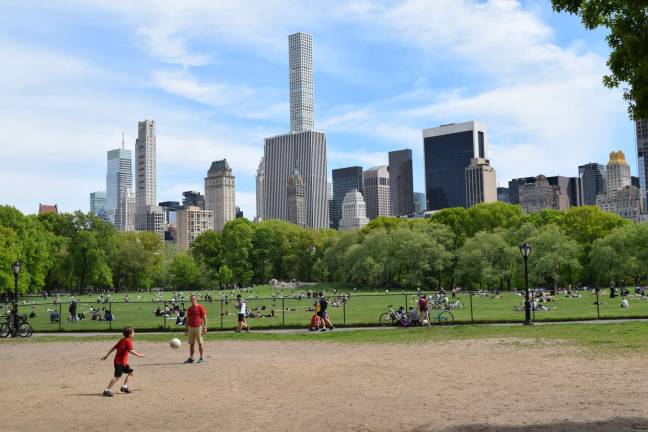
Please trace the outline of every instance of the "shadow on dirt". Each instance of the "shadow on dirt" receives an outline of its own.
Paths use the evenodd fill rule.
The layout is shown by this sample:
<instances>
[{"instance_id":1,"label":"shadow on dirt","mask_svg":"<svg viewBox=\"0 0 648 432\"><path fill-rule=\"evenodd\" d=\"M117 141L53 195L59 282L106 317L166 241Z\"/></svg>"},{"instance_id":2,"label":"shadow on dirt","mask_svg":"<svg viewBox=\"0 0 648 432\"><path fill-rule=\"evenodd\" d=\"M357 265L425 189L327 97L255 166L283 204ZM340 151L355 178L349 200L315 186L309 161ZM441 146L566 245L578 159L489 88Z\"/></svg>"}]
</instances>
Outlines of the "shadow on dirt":
<instances>
[{"instance_id":1,"label":"shadow on dirt","mask_svg":"<svg viewBox=\"0 0 648 432\"><path fill-rule=\"evenodd\" d=\"M429 432L433 431L448 432L613 432L627 432L648 431L648 419L638 418L614 418L606 420L583 422L559 421L552 423L529 425L500 425L478 424L468 424L439 429L432 424L426 425L422 425L411 430L410 432Z\"/></svg>"}]
</instances>

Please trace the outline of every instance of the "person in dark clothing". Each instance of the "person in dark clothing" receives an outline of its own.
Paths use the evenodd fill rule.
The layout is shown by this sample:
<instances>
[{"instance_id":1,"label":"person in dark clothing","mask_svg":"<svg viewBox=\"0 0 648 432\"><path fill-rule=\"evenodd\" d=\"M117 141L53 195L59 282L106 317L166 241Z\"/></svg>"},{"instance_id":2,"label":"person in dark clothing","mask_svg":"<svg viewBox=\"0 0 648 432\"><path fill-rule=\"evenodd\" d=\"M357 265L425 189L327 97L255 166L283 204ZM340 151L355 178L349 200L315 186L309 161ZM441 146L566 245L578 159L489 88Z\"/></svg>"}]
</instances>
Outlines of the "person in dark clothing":
<instances>
[{"instance_id":1,"label":"person in dark clothing","mask_svg":"<svg viewBox=\"0 0 648 432\"><path fill-rule=\"evenodd\" d=\"M327 327L333 331L334 327L331 321L327 312L328 302L325 296L321 295L319 302L319 310L318 315L320 319L323 324L321 331L326 331Z\"/></svg>"},{"instance_id":2,"label":"person in dark clothing","mask_svg":"<svg viewBox=\"0 0 648 432\"><path fill-rule=\"evenodd\" d=\"M77 322L77 305L76 301L72 300L69 306L70 320L72 322Z\"/></svg>"}]
</instances>

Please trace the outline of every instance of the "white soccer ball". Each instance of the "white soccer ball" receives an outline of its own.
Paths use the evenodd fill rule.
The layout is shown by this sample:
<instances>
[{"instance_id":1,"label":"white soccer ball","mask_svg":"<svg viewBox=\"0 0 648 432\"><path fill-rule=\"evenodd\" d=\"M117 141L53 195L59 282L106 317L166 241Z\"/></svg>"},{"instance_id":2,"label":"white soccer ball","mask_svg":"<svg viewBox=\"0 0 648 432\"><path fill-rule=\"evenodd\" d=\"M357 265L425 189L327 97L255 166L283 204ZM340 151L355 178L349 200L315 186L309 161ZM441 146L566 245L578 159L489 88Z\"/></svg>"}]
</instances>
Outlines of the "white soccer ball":
<instances>
[{"instance_id":1,"label":"white soccer ball","mask_svg":"<svg viewBox=\"0 0 648 432\"><path fill-rule=\"evenodd\" d=\"M422 322L423 325L427 325L429 324L428 320L425 320L425 318Z\"/></svg>"},{"instance_id":2,"label":"white soccer ball","mask_svg":"<svg viewBox=\"0 0 648 432\"><path fill-rule=\"evenodd\" d=\"M180 348L182 343L181 342L178 338L174 338L169 341L169 346L170 344L171 348L176 349Z\"/></svg>"}]
</instances>

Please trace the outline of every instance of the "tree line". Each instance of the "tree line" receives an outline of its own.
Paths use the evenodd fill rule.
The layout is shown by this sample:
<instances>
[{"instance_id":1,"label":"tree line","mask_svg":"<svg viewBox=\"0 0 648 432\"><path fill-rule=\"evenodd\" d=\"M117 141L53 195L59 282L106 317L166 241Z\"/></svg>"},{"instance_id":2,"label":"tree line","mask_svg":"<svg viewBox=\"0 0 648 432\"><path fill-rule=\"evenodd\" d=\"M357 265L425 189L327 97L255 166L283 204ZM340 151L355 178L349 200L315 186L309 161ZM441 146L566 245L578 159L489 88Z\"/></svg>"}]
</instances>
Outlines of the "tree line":
<instances>
[{"instance_id":1,"label":"tree line","mask_svg":"<svg viewBox=\"0 0 648 432\"><path fill-rule=\"evenodd\" d=\"M639 284L648 280L648 223L632 224L618 216L589 206L573 208L564 212L549 210L527 216L519 206L497 203L478 205L470 209L456 208L444 209L425 219L379 217L362 229L349 232L303 229L285 221L271 220L255 224L244 218L228 222L222 232L209 231L199 236L185 253L177 252L175 245L150 232L119 232L110 224L91 214L80 212L62 214L24 215L11 206L0 206L0 289L13 291L12 262L18 259L22 264L18 287L21 292L60 291L83 292L90 288L129 291L158 287L168 289L212 289L266 283L271 279L322 282L342 282L370 288L436 289L442 287L509 289L524 286L523 262L518 247L521 242L530 243L529 274L531 285L547 287L606 286L612 282L619 284Z\"/></svg>"}]
</instances>

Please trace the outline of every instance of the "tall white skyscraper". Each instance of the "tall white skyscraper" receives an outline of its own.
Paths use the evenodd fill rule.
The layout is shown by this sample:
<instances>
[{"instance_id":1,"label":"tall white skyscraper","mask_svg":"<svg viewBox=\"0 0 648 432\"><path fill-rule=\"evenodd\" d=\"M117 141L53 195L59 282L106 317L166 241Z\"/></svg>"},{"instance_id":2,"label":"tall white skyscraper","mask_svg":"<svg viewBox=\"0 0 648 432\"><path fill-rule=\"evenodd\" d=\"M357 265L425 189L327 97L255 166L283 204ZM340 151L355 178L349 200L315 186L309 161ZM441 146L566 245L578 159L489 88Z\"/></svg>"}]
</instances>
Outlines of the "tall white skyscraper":
<instances>
[{"instance_id":1,"label":"tall white skyscraper","mask_svg":"<svg viewBox=\"0 0 648 432\"><path fill-rule=\"evenodd\" d=\"M262 157L257 170L256 177L256 221L259 222L265 220L264 211L264 199L265 177L265 159L266 158Z\"/></svg>"},{"instance_id":2,"label":"tall white skyscraper","mask_svg":"<svg viewBox=\"0 0 648 432\"><path fill-rule=\"evenodd\" d=\"M361 228L365 226L369 223L366 213L366 205L362 195L358 190L352 190L347 193L344 198L342 204L342 216L339 222L339 231L346 231Z\"/></svg>"},{"instance_id":3,"label":"tall white skyscraper","mask_svg":"<svg viewBox=\"0 0 648 432\"><path fill-rule=\"evenodd\" d=\"M381 216L391 216L389 172L388 167L383 165L370 168L364 172L364 198L366 205L366 216L371 220Z\"/></svg>"},{"instance_id":4,"label":"tall white skyscraper","mask_svg":"<svg viewBox=\"0 0 648 432\"><path fill-rule=\"evenodd\" d=\"M122 137L122 148L107 151L106 197L104 208L110 221L114 224L117 229L122 231L126 230L126 211L124 204L127 193L132 187L132 151L124 148L124 141Z\"/></svg>"},{"instance_id":5,"label":"tall white skyscraper","mask_svg":"<svg viewBox=\"0 0 648 432\"><path fill-rule=\"evenodd\" d=\"M264 218L288 220L288 211L286 181L292 170L297 165L305 183L305 198L306 228L328 228L327 173L326 146L326 137L325 133L314 130L314 106L312 70L312 36L302 33L289 36L290 93L291 133L265 139L265 149Z\"/></svg>"},{"instance_id":6,"label":"tall white skyscraper","mask_svg":"<svg viewBox=\"0 0 648 432\"><path fill-rule=\"evenodd\" d=\"M225 159L217 161L214 161L211 166L205 179L205 210L212 212L213 222L213 229L219 231L223 230L225 223L236 218L235 191L235 178L232 174L232 170Z\"/></svg>"},{"instance_id":7,"label":"tall white skyscraper","mask_svg":"<svg viewBox=\"0 0 648 432\"><path fill-rule=\"evenodd\" d=\"M289 36L289 67L291 132L297 132L314 129L314 102L313 79L312 56L312 35L300 32Z\"/></svg>"},{"instance_id":8,"label":"tall white skyscraper","mask_svg":"<svg viewBox=\"0 0 648 432\"><path fill-rule=\"evenodd\" d=\"M136 230L151 231L164 235L164 213L161 208L157 206L156 189L156 128L155 121L151 120L145 120L138 123L138 137L136 141L135 152L135 164L136 182L135 186L136 212Z\"/></svg>"}]
</instances>

